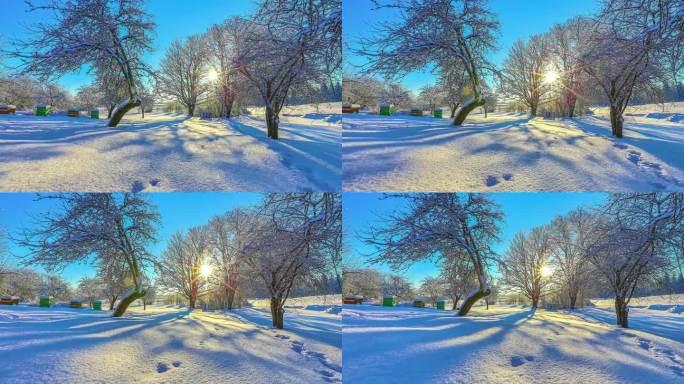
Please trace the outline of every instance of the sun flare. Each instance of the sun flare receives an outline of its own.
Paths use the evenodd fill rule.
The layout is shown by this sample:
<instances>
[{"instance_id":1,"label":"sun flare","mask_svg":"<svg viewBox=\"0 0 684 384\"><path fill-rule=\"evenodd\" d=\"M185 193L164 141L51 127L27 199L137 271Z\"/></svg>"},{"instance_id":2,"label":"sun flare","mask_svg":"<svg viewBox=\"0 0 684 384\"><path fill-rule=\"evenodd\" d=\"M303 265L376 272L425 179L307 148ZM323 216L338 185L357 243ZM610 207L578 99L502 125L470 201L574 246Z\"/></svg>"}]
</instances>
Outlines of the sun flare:
<instances>
[{"instance_id":1,"label":"sun flare","mask_svg":"<svg viewBox=\"0 0 684 384\"><path fill-rule=\"evenodd\" d=\"M548 265L543 265L540 271L542 277L548 277L552 275L553 273L553 269L552 267Z\"/></svg>"},{"instance_id":2,"label":"sun flare","mask_svg":"<svg viewBox=\"0 0 684 384\"><path fill-rule=\"evenodd\" d=\"M211 68L207 74L207 79L212 82L217 80L218 79L218 75L217 71L213 68Z\"/></svg>"},{"instance_id":3,"label":"sun flare","mask_svg":"<svg viewBox=\"0 0 684 384\"><path fill-rule=\"evenodd\" d=\"M205 264L207 263L200 265L200 275L205 278L211 276L211 275L213 271L213 267L209 264Z\"/></svg>"},{"instance_id":4,"label":"sun flare","mask_svg":"<svg viewBox=\"0 0 684 384\"><path fill-rule=\"evenodd\" d=\"M543 78L543 80L542 80L544 84L552 84L556 82L558 80L559 76L558 72L552 69L549 69L548 71L544 73Z\"/></svg>"}]
</instances>

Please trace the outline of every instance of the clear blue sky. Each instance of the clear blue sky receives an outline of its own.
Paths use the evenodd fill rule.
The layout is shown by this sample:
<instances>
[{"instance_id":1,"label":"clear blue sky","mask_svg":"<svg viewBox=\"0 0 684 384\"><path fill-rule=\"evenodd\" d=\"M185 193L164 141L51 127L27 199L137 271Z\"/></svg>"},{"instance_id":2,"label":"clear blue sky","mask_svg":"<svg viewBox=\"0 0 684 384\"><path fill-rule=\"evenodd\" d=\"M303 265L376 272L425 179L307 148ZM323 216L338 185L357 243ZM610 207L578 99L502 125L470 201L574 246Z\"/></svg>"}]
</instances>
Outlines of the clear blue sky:
<instances>
[{"instance_id":1,"label":"clear blue sky","mask_svg":"<svg viewBox=\"0 0 684 384\"><path fill-rule=\"evenodd\" d=\"M597 11L599 7L599 0L490 0L490 4L500 23L500 36L498 42L498 51L493 53L490 58L496 64L500 64L506 56L508 50L518 38L527 38L535 34L546 32L550 27L557 23L561 23L577 15L589 15ZM344 0L343 7L343 28L345 48L357 46L358 37L370 37L378 22L389 21L397 15L396 11L388 10L372 10L372 2L368 0ZM410 74L403 79L402 83L414 92L424 85L435 83L434 76L428 71L423 71ZM364 64L365 58L356 57L347 49L345 53L345 72L353 72L353 65Z\"/></svg>"},{"instance_id":2,"label":"clear blue sky","mask_svg":"<svg viewBox=\"0 0 684 384\"><path fill-rule=\"evenodd\" d=\"M491 193L492 197L501 207L505 215L505 221L502 226L501 237L501 242L495 246L496 253L503 253L506 249L511 238L519 231L527 231L534 227L548 223L555 217L568 212L579 206L593 205L600 202L605 198L605 194L599 193L547 192L521 192L519 193ZM378 193L345 193L343 197L343 219L345 232L348 236L349 250L345 257L346 262L354 261L356 265L370 267L386 272L392 272L386 265L367 265L364 255L369 253L373 249L363 243L357 235L365 232L369 222L378 227L383 223L379 220L384 214L403 207L404 201L398 198L382 199L383 195ZM425 277L438 275L439 271L436 265L429 262L421 262L415 264L402 274L416 285Z\"/></svg>"},{"instance_id":3,"label":"clear blue sky","mask_svg":"<svg viewBox=\"0 0 684 384\"><path fill-rule=\"evenodd\" d=\"M167 240L178 230L183 231L195 226L205 224L212 217L237 207L245 207L254 205L261 199L261 195L254 193L154 193L146 194L157 207L161 216L161 223L158 234L158 242L149 248L154 254L160 255L165 248ZM35 201L37 196L32 193L0 193L0 227L14 235L24 228L30 228L34 225L36 217L53 209L55 202L45 200ZM95 270L90 264L75 264L66 268L61 276L74 284L83 276L93 277ZM7 242L10 252L16 256L26 255L27 250L17 246L11 242ZM9 261L15 263L20 262L14 255ZM39 271L44 270L36 266Z\"/></svg>"},{"instance_id":4,"label":"clear blue sky","mask_svg":"<svg viewBox=\"0 0 684 384\"><path fill-rule=\"evenodd\" d=\"M157 25L154 43L155 51L145 56L146 62L154 67L158 65L167 47L177 38L183 38L206 31L212 24L219 23L232 16L246 16L254 11L256 3L252 0L198 0L194 1L180 0L147 0L145 8ZM26 27L38 22L47 20L51 13L43 12L28 12L24 0L2 0L0 8L0 49L10 49L8 42L15 38L23 38L26 34ZM67 89L73 91L82 85L90 83L91 79L84 70L79 73L72 73L64 76L57 82Z\"/></svg>"}]
</instances>

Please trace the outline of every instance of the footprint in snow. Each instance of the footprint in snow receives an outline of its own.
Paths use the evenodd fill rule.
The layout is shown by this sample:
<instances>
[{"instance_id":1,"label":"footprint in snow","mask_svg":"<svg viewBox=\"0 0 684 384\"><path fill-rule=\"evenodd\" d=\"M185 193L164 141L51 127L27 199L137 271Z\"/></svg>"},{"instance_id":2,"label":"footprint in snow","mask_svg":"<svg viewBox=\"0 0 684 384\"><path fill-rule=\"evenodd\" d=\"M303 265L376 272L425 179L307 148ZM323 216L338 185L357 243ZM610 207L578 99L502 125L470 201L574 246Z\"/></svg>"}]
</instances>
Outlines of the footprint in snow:
<instances>
[{"instance_id":1,"label":"footprint in snow","mask_svg":"<svg viewBox=\"0 0 684 384\"><path fill-rule=\"evenodd\" d=\"M151 179L149 183L153 186L157 186L160 182L162 180L158 179Z\"/></svg>"},{"instance_id":2,"label":"footprint in snow","mask_svg":"<svg viewBox=\"0 0 684 384\"><path fill-rule=\"evenodd\" d=\"M163 373L169 370L169 368L167 364L163 363L158 363L157 366L157 372L159 373Z\"/></svg>"},{"instance_id":3,"label":"footprint in snow","mask_svg":"<svg viewBox=\"0 0 684 384\"><path fill-rule=\"evenodd\" d=\"M176 368L181 366L181 362L179 361L173 361L172 364L175 368L176 366Z\"/></svg>"},{"instance_id":4,"label":"footprint in snow","mask_svg":"<svg viewBox=\"0 0 684 384\"><path fill-rule=\"evenodd\" d=\"M282 335L278 334L280 335L275 335L275 337L281 339L286 340L290 338L291 337L284 335Z\"/></svg>"},{"instance_id":5,"label":"footprint in snow","mask_svg":"<svg viewBox=\"0 0 684 384\"><path fill-rule=\"evenodd\" d=\"M304 349L304 344L301 342L297 341L293 341L292 343L291 341L291 349L298 353L302 353Z\"/></svg>"},{"instance_id":6,"label":"footprint in snow","mask_svg":"<svg viewBox=\"0 0 684 384\"><path fill-rule=\"evenodd\" d=\"M512 180L513 176L512 174L508 173L506 174L504 174L503 177L504 180L508 181Z\"/></svg>"},{"instance_id":7,"label":"footprint in snow","mask_svg":"<svg viewBox=\"0 0 684 384\"><path fill-rule=\"evenodd\" d=\"M653 344L650 340L644 339L640 337L635 337L636 341L641 348L649 352L654 356L659 359L664 359L670 360L666 362L671 365L667 366L676 374L680 376L684 376L684 359L674 352L670 350L661 348Z\"/></svg>"},{"instance_id":8,"label":"footprint in snow","mask_svg":"<svg viewBox=\"0 0 684 384\"><path fill-rule=\"evenodd\" d=\"M498 178L490 175L491 176L488 176L485 182L486 186L488 187L492 187L498 184L499 182Z\"/></svg>"},{"instance_id":9,"label":"footprint in snow","mask_svg":"<svg viewBox=\"0 0 684 384\"><path fill-rule=\"evenodd\" d=\"M512 357L511 358L511 366L516 367L520 366L528 362L534 361L534 356L527 356L523 357L519 356L514 356Z\"/></svg>"},{"instance_id":10,"label":"footprint in snow","mask_svg":"<svg viewBox=\"0 0 684 384\"><path fill-rule=\"evenodd\" d=\"M620 143L615 143L612 145L616 148L623 150L628 148L628 146L624 144Z\"/></svg>"},{"instance_id":11,"label":"footprint in snow","mask_svg":"<svg viewBox=\"0 0 684 384\"><path fill-rule=\"evenodd\" d=\"M141 192L144 188L144 184L140 181L135 181L132 186L132 187L131 191L134 193Z\"/></svg>"}]
</instances>

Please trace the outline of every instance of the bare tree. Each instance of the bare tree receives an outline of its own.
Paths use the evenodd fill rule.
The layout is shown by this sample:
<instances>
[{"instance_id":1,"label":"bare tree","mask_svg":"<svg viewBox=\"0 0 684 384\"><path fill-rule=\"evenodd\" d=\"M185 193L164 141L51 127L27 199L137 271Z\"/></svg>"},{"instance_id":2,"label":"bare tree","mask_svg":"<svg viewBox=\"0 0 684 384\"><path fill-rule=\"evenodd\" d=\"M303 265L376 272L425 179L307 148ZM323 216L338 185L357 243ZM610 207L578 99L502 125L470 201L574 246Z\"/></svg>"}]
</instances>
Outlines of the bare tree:
<instances>
[{"instance_id":1,"label":"bare tree","mask_svg":"<svg viewBox=\"0 0 684 384\"><path fill-rule=\"evenodd\" d=\"M187 116L193 116L198 102L205 96L209 88L205 80L208 69L208 56L207 45L201 35L190 36L184 43L177 39L169 46L163 59L158 77L159 92L172 96L180 103L187 108Z\"/></svg>"},{"instance_id":2,"label":"bare tree","mask_svg":"<svg viewBox=\"0 0 684 384\"><path fill-rule=\"evenodd\" d=\"M244 249L247 242L253 218L249 212L237 209L220 216L213 218L208 225L208 235L210 239L211 247L211 252L213 256L214 262L219 268L218 275L225 308L232 309L234 305L234 301L239 290L238 286Z\"/></svg>"},{"instance_id":3,"label":"bare tree","mask_svg":"<svg viewBox=\"0 0 684 384\"><path fill-rule=\"evenodd\" d=\"M420 290L422 294L426 295L430 300L433 307L436 307L436 303L439 298L444 294L445 290L444 282L440 279L435 277L425 277L421 282Z\"/></svg>"},{"instance_id":4,"label":"bare tree","mask_svg":"<svg viewBox=\"0 0 684 384\"><path fill-rule=\"evenodd\" d=\"M297 83L327 76L339 66L334 62L331 68L331 60L338 62L341 50L341 0L280 0L280 1L262 1L256 14L250 21L243 21L239 31L239 43L236 47L235 67L257 88L265 106L265 116L268 129L268 137L278 140L279 115L290 90Z\"/></svg>"},{"instance_id":5,"label":"bare tree","mask_svg":"<svg viewBox=\"0 0 684 384\"><path fill-rule=\"evenodd\" d=\"M259 210L259 216L252 233L251 241L246 248L245 262L256 275L262 280L271 298L271 311L273 326L279 329L284 328L284 305L294 287L307 276L325 269L329 259L324 253L330 250L325 246L341 227L341 198L339 194L329 193L287 193L285 194L268 194Z\"/></svg>"},{"instance_id":6,"label":"bare tree","mask_svg":"<svg viewBox=\"0 0 684 384\"><path fill-rule=\"evenodd\" d=\"M628 328L628 306L636 288L649 277L669 267L673 260L668 245L669 240L684 231L684 195L680 193L633 193L631 194L612 194L602 208L602 217L596 226L599 237L587 250L588 259L600 273L614 293L617 325L624 328Z\"/></svg>"},{"instance_id":7,"label":"bare tree","mask_svg":"<svg viewBox=\"0 0 684 384\"><path fill-rule=\"evenodd\" d=\"M445 292L452 301L452 310L456 310L459 302L461 298L477 287L477 278L469 258L460 250L456 250L462 255L447 256L443 262L440 276L445 286Z\"/></svg>"},{"instance_id":8,"label":"bare tree","mask_svg":"<svg viewBox=\"0 0 684 384\"><path fill-rule=\"evenodd\" d=\"M102 282L101 293L109 302L109 310L113 310L118 299L128 291L131 286L133 286L132 281L127 272L125 260L121 258L107 258L107 262L103 263L98 267L97 278Z\"/></svg>"},{"instance_id":9,"label":"bare tree","mask_svg":"<svg viewBox=\"0 0 684 384\"><path fill-rule=\"evenodd\" d=\"M677 12L677 1L669 0L604 0L602 10L597 18L594 29L585 51L579 58L586 73L599 85L610 105L610 119L613 136L623 138L623 114L634 94L635 89L639 82L648 76L655 66L655 55L674 40L682 38L681 30L678 26L680 16Z\"/></svg>"},{"instance_id":10,"label":"bare tree","mask_svg":"<svg viewBox=\"0 0 684 384\"><path fill-rule=\"evenodd\" d=\"M139 72L148 70L141 58L144 52L151 50L152 32L155 27L148 14L144 12L138 0L73 0L66 2L55 0L46 0L40 4L36 4L32 1L27 1L30 11L46 11L54 16L53 23L42 23L35 25L31 31L34 38L17 42L18 49L9 54L21 61L21 73L34 75L46 79L77 70L88 64L94 65L104 62L109 62L116 65L126 82L127 100L118 104L109 122L110 127L117 126L127 111L141 105L136 86L136 77Z\"/></svg>"},{"instance_id":11,"label":"bare tree","mask_svg":"<svg viewBox=\"0 0 684 384\"><path fill-rule=\"evenodd\" d=\"M507 286L517 290L531 300L531 307L536 309L539 303L539 299L544 296L552 285L553 281L550 277L549 261L551 254L550 230L546 227L536 227L527 235L522 232L517 233L511 241L511 245L505 255L499 262L499 267L502 273L503 281Z\"/></svg>"},{"instance_id":12,"label":"bare tree","mask_svg":"<svg viewBox=\"0 0 684 384\"><path fill-rule=\"evenodd\" d=\"M587 253L590 244L594 243L596 215L584 209L580 208L555 219L552 224L551 230L552 244L551 250L552 254L552 262L555 268L555 275L559 280L567 295L570 309L575 309L579 293L587 284L592 275Z\"/></svg>"},{"instance_id":13,"label":"bare tree","mask_svg":"<svg viewBox=\"0 0 684 384\"><path fill-rule=\"evenodd\" d=\"M487 282L486 265L494 254L491 248L492 243L498 241L499 223L503 216L497 205L487 195L477 194L469 194L462 196L456 193L426 193L424 194L405 194L399 195L407 202L408 208L404 211L393 213L384 218L386 225L379 228L370 228L364 242L376 248L370 260L373 263L388 263L392 268L400 269L412 263L423 260L439 260L449 256L459 256L468 257L477 278L477 287L467 294L459 311L460 316L466 315L474 303L491 293Z\"/></svg>"},{"instance_id":14,"label":"bare tree","mask_svg":"<svg viewBox=\"0 0 684 384\"><path fill-rule=\"evenodd\" d=\"M236 83L233 77L237 75L236 70L233 66L235 41L237 37L236 29L239 29L239 19L233 18L227 20L221 24L212 26L207 33L206 40L208 48L208 52L213 70L216 72L216 82L221 108L221 115L230 119L236 94Z\"/></svg>"},{"instance_id":15,"label":"bare tree","mask_svg":"<svg viewBox=\"0 0 684 384\"><path fill-rule=\"evenodd\" d=\"M554 25L548 35L552 64L559 73L558 81L561 87L561 97L559 102L563 115L572 118L575 114L578 99L584 96L587 90L588 81L579 58L587 42L593 26L590 20L582 17L576 17L563 24Z\"/></svg>"},{"instance_id":16,"label":"bare tree","mask_svg":"<svg viewBox=\"0 0 684 384\"><path fill-rule=\"evenodd\" d=\"M549 64L548 60L549 52L548 41L546 37L542 35L535 35L530 38L528 42L519 39L514 43L509 52L508 56L504 62L501 74L503 78L502 85L505 92L509 95L514 97L523 103L529 108L529 112L531 116L536 116L539 104L544 101L544 98L549 89L548 84L544 84L544 74L549 68Z\"/></svg>"},{"instance_id":17,"label":"bare tree","mask_svg":"<svg viewBox=\"0 0 684 384\"><path fill-rule=\"evenodd\" d=\"M376 106L379 101L380 101L383 85L379 80L373 77L367 76L350 75L343 78L343 101L347 103L356 104L363 106Z\"/></svg>"},{"instance_id":18,"label":"bare tree","mask_svg":"<svg viewBox=\"0 0 684 384\"><path fill-rule=\"evenodd\" d=\"M489 66L485 58L486 53L494 48L496 34L499 26L488 6L488 0L412 0L408 1L396 0L384 2L373 0L378 8L391 8L400 11L399 21L384 23L378 27L378 38L361 40L362 48L356 52L367 57L368 63L364 69L370 73L378 73L388 78L399 76L430 65L437 65L458 60L467 74L471 93L455 117L453 124L460 127L471 111L484 104L481 93L482 72Z\"/></svg>"},{"instance_id":19,"label":"bare tree","mask_svg":"<svg viewBox=\"0 0 684 384\"><path fill-rule=\"evenodd\" d=\"M126 193L118 195L107 193L74 193L52 195L44 197L59 202L59 209L42 215L40 224L34 228L25 230L18 243L30 250L24 261L28 264L36 263L42 265L49 271L60 270L70 263L86 261L94 254L101 263L109 265L115 262L123 263L133 285L130 291L120 302L112 316L119 317L123 315L130 303L144 296L145 292L142 281L144 267L153 259L146 248L149 243L154 241L159 218L156 208L141 195Z\"/></svg>"},{"instance_id":20,"label":"bare tree","mask_svg":"<svg viewBox=\"0 0 684 384\"><path fill-rule=\"evenodd\" d=\"M207 292L210 288L209 267L204 267L209 261L210 242L207 227L201 226L192 228L186 233L177 232L172 236L160 261L156 266L157 268L159 284L182 295L188 302L188 306L192 309L196 307L197 298Z\"/></svg>"},{"instance_id":21,"label":"bare tree","mask_svg":"<svg viewBox=\"0 0 684 384\"><path fill-rule=\"evenodd\" d=\"M461 104L464 100L464 90L467 86L468 80L468 76L462 65L457 61L452 61L440 66L438 85L446 103L448 104L450 111L450 118L455 118L456 112Z\"/></svg>"}]
</instances>

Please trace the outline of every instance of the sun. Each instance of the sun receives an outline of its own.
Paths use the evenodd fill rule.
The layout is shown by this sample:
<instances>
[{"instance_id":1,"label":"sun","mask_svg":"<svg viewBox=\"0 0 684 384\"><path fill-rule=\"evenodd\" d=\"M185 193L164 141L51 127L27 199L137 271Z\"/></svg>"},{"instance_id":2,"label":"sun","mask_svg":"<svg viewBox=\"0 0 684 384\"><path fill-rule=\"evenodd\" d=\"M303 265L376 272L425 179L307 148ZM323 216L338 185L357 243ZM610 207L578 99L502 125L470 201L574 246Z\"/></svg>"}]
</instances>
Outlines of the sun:
<instances>
[{"instance_id":1,"label":"sun","mask_svg":"<svg viewBox=\"0 0 684 384\"><path fill-rule=\"evenodd\" d=\"M210 264L205 263L200 266L200 275L205 278L206 278L212 275L213 269L212 265Z\"/></svg>"},{"instance_id":2,"label":"sun","mask_svg":"<svg viewBox=\"0 0 684 384\"><path fill-rule=\"evenodd\" d=\"M207 79L212 82L217 80L218 79L218 75L217 71L213 68L211 68L207 74Z\"/></svg>"},{"instance_id":3,"label":"sun","mask_svg":"<svg viewBox=\"0 0 684 384\"><path fill-rule=\"evenodd\" d=\"M558 72L553 69L550 69L543 74L543 78L542 80L544 84L552 84L556 82L559 78L559 76Z\"/></svg>"},{"instance_id":4,"label":"sun","mask_svg":"<svg viewBox=\"0 0 684 384\"><path fill-rule=\"evenodd\" d=\"M548 277L552 275L553 273L553 269L552 267L548 265L543 265L540 271L542 277Z\"/></svg>"}]
</instances>

